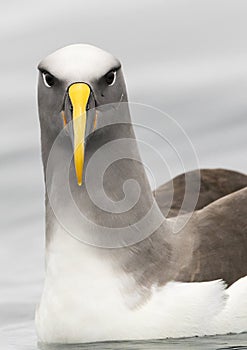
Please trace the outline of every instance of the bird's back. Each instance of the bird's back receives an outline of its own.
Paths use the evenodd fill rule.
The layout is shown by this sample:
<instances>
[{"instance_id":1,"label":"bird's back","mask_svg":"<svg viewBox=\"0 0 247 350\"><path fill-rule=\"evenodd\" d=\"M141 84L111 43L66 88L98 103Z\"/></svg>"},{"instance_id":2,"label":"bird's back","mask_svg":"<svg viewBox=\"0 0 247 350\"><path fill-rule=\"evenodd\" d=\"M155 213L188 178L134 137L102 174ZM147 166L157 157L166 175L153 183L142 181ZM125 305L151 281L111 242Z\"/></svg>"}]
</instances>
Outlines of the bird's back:
<instances>
[{"instance_id":1,"label":"bird's back","mask_svg":"<svg viewBox=\"0 0 247 350\"><path fill-rule=\"evenodd\" d=\"M190 186L191 196L194 196L193 187L193 183L197 184L200 181L200 191L198 194L198 198L195 204L195 211L203 208L222 197L226 196L247 186L247 175L234 171L223 169L200 169L181 174L170 181L162 185L154 191L155 198L161 210L166 217L174 217L179 214L186 213L191 211L190 203L186 204L182 206L185 193L185 190L188 191L186 187L186 181L190 182L192 186ZM172 197L172 202L170 205L170 200ZM182 212L180 211L182 207Z\"/></svg>"}]
</instances>

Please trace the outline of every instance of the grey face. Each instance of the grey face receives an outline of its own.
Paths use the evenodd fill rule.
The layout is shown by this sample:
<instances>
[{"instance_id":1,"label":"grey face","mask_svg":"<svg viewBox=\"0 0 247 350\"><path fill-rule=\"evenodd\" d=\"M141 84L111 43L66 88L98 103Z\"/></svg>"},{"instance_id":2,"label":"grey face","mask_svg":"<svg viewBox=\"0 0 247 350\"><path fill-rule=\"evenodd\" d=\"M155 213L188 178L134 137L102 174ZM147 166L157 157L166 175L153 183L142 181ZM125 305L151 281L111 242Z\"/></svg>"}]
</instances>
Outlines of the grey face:
<instances>
[{"instance_id":1,"label":"grey face","mask_svg":"<svg viewBox=\"0 0 247 350\"><path fill-rule=\"evenodd\" d=\"M126 101L126 90L120 62L110 54L100 49L93 46L82 44L78 44L65 47L51 54L41 61L39 65L38 100L41 123L52 132L59 133L63 127L63 115L60 113L65 109L68 122L71 120L72 107L68 95L68 90L71 85L75 83L87 83L91 91L90 98L87 105L87 109L105 104L114 103L121 101Z\"/></svg>"},{"instance_id":2,"label":"grey face","mask_svg":"<svg viewBox=\"0 0 247 350\"><path fill-rule=\"evenodd\" d=\"M83 166L84 158L85 140L90 133L98 128L95 115L87 110L103 105L127 101L127 97L125 85L120 62L110 54L98 48L89 45L79 44L66 47L55 52L42 60L38 67L40 72L38 87L38 100L42 139L42 149L46 148L45 153L49 152L50 145L44 145L44 138L50 141L55 139L62 129L69 123L69 129L74 149L74 158L77 176L81 177L78 173Z\"/></svg>"}]
</instances>

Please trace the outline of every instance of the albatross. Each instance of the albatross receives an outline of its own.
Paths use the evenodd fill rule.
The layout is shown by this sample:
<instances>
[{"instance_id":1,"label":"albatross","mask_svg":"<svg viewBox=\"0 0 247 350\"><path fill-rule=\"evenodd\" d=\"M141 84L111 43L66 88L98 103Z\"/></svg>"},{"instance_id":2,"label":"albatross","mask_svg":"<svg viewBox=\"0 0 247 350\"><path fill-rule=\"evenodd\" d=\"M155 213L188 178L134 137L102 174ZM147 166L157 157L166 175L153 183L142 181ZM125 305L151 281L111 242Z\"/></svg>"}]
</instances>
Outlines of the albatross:
<instances>
[{"instance_id":1,"label":"albatross","mask_svg":"<svg viewBox=\"0 0 247 350\"><path fill-rule=\"evenodd\" d=\"M201 187L194 211L189 207L182 212L179 210L185 190L185 173L173 181L174 197L169 209L169 195L171 183L165 184L152 193L139 152L132 123L124 78L120 62L115 57L99 48L84 44L76 44L60 49L43 59L39 64L38 103L41 132L42 157L46 190L46 266L44 287L40 302L37 307L35 319L39 341L46 343L77 343L115 340L176 338L242 332L247 331L247 217L246 213L247 201L246 175L222 169L201 170ZM175 232L174 225L181 220L179 230ZM196 180L196 174L193 170L189 175Z\"/></svg>"}]
</instances>

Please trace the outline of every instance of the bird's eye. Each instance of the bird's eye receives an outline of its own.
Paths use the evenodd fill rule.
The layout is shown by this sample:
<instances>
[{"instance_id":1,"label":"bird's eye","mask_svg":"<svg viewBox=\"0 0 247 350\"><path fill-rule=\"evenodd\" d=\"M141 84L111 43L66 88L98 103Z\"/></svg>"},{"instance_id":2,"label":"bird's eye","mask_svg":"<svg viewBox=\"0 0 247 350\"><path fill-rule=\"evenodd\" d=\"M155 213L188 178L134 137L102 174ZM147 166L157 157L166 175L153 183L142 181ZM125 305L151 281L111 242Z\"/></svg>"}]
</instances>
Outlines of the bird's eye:
<instances>
[{"instance_id":1,"label":"bird's eye","mask_svg":"<svg viewBox=\"0 0 247 350\"><path fill-rule=\"evenodd\" d=\"M42 75L45 86L49 87L49 88L53 86L55 83L55 77L49 73L47 72L42 72Z\"/></svg>"},{"instance_id":2,"label":"bird's eye","mask_svg":"<svg viewBox=\"0 0 247 350\"><path fill-rule=\"evenodd\" d=\"M107 84L108 85L110 86L114 84L116 79L116 71L112 71L108 72L105 76L105 80Z\"/></svg>"}]
</instances>

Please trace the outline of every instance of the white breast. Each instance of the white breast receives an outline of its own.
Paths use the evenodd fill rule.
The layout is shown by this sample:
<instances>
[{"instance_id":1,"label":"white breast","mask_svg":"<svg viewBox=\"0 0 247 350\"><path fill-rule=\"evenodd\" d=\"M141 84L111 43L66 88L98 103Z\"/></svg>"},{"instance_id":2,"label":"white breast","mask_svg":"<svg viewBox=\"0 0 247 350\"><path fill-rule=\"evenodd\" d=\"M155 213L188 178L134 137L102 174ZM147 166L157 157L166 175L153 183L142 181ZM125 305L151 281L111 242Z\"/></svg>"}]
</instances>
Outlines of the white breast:
<instances>
[{"instance_id":1,"label":"white breast","mask_svg":"<svg viewBox=\"0 0 247 350\"><path fill-rule=\"evenodd\" d=\"M36 315L36 325L39 338L42 342L55 343L77 343L108 340L133 339L150 339L172 337L181 337L220 333L247 331L247 303L246 299L247 287L247 277L241 280L227 290L222 281L216 281L200 283L185 283L171 282L161 288L153 287L151 298L141 307L132 309L138 297L134 281L128 276L118 272L107 259L103 259L98 250L80 243L58 228L50 243L47 253L47 270L44 291Z\"/></svg>"}]
</instances>

